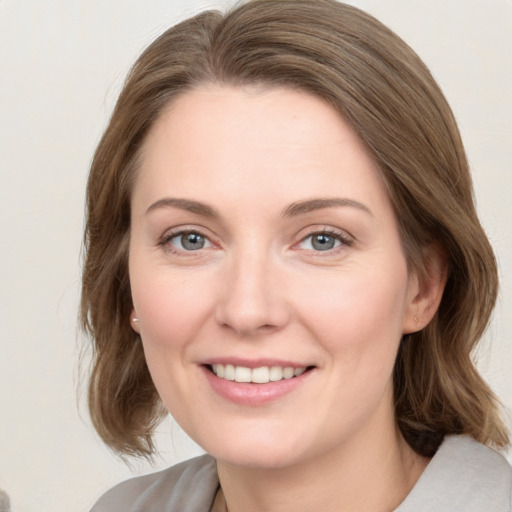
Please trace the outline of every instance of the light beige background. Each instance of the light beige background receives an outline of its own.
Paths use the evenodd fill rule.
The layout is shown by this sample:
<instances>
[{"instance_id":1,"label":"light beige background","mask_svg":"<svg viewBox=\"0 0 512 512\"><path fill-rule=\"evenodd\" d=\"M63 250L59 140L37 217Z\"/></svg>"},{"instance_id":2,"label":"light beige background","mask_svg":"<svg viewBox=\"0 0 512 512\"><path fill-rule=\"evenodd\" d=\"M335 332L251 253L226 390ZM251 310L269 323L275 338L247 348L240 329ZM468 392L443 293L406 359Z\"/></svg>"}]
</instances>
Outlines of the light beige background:
<instances>
[{"instance_id":1,"label":"light beige background","mask_svg":"<svg viewBox=\"0 0 512 512\"><path fill-rule=\"evenodd\" d=\"M0 486L10 493L14 512L70 512L87 510L99 494L118 481L151 468L138 464L133 472L110 455L93 434L84 407L77 411L76 391L78 347L76 329L84 187L90 159L130 64L144 47L168 26L215 3L183 0L0 0L0 329ZM420 54L441 84L459 120L473 170L479 211L499 257L502 281L500 302L478 364L506 405L512 405L512 91L512 0L353 0L352 4L365 8L392 27ZM162 425L160 441L163 457L157 468L199 452L170 422Z\"/></svg>"}]
</instances>

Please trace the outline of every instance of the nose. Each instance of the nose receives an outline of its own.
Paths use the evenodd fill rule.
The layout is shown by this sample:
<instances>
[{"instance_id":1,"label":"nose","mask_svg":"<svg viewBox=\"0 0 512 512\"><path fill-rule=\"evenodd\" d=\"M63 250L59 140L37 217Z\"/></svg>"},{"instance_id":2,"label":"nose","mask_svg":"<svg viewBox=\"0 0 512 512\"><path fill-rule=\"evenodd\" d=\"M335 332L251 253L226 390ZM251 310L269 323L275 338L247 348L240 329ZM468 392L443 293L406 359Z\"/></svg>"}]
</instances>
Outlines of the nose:
<instances>
[{"instance_id":1,"label":"nose","mask_svg":"<svg viewBox=\"0 0 512 512\"><path fill-rule=\"evenodd\" d=\"M280 330L288 323L290 316L290 311L286 298L283 273L279 271L279 265L266 254L245 253L234 259L227 265L225 281L219 294L219 299L216 311L216 319L219 324L235 332L240 336L249 337Z\"/></svg>"}]
</instances>

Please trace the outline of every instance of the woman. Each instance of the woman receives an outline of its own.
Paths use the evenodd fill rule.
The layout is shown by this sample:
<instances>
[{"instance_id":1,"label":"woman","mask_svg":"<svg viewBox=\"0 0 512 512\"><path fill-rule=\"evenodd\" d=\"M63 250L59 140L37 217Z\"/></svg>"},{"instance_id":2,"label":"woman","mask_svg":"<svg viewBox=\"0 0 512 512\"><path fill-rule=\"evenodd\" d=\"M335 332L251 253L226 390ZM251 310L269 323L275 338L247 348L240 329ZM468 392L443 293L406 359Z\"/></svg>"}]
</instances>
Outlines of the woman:
<instances>
[{"instance_id":1,"label":"woman","mask_svg":"<svg viewBox=\"0 0 512 512\"><path fill-rule=\"evenodd\" d=\"M297 510L510 511L512 472L505 460L488 446L505 447L509 441L493 394L474 368L470 356L487 323L496 298L497 276L493 252L476 216L467 162L453 115L426 67L401 40L373 18L355 8L328 0L255 0L224 14L209 11L169 29L144 52L130 73L94 159L87 189L87 218L82 300L82 322L92 338L95 354L88 400L95 427L106 443L120 455L152 455L152 431L168 410L208 455L159 473L123 483L101 498L92 511L260 511Z\"/></svg>"}]
</instances>

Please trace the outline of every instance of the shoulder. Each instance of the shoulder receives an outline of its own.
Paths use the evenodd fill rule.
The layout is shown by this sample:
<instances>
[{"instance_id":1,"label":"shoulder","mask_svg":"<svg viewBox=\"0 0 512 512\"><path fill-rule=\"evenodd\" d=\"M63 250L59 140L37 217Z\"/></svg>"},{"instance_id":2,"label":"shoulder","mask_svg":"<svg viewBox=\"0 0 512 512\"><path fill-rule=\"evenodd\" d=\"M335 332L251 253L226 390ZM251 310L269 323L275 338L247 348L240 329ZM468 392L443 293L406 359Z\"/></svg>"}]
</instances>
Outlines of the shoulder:
<instances>
[{"instance_id":1,"label":"shoulder","mask_svg":"<svg viewBox=\"0 0 512 512\"><path fill-rule=\"evenodd\" d=\"M438 512L447 512L455 510L463 510L467 512L511 512L512 490L512 468L501 454L469 437L463 436L447 436L440 448L409 495L395 512L429 512L434 510Z\"/></svg>"},{"instance_id":2,"label":"shoulder","mask_svg":"<svg viewBox=\"0 0 512 512\"><path fill-rule=\"evenodd\" d=\"M117 485L103 495L92 508L90 512L140 512L181 511L179 512L209 510L213 501L218 485L218 478L215 460L210 455L204 455L181 463L162 471L143 476L130 479Z\"/></svg>"}]
</instances>

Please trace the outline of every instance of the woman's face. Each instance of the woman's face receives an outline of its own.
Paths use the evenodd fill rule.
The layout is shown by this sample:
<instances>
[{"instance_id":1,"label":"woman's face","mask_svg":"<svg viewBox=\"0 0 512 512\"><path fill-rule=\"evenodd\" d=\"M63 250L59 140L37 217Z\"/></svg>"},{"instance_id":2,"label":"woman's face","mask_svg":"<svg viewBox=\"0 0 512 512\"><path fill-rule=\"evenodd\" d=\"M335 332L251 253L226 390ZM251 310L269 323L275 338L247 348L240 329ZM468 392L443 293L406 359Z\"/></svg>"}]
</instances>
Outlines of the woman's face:
<instances>
[{"instance_id":1,"label":"woman's face","mask_svg":"<svg viewBox=\"0 0 512 512\"><path fill-rule=\"evenodd\" d=\"M409 274L392 208L374 161L349 125L329 105L310 95L285 89L202 87L176 98L150 132L144 146L142 164L133 189L129 267L134 310L153 381L170 412L195 441L221 461L256 467L280 467L335 451L341 454L353 444L394 429L392 370L402 333L413 330L418 280Z\"/></svg>"}]
</instances>

